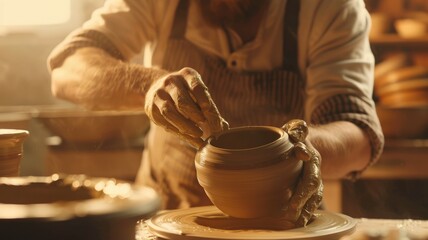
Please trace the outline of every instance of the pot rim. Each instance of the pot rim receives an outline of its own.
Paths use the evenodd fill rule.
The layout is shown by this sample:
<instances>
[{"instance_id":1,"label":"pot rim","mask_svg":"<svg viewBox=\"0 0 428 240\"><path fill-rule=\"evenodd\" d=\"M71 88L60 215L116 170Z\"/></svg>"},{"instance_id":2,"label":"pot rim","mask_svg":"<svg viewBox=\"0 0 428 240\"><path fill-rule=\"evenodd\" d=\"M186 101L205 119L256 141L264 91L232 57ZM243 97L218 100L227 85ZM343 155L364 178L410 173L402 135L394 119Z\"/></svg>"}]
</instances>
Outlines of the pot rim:
<instances>
[{"instance_id":1,"label":"pot rim","mask_svg":"<svg viewBox=\"0 0 428 240\"><path fill-rule=\"evenodd\" d=\"M21 129L12 129L0 128L0 140L7 139L22 139L28 136L29 135L29 131Z\"/></svg>"},{"instance_id":2,"label":"pot rim","mask_svg":"<svg viewBox=\"0 0 428 240\"><path fill-rule=\"evenodd\" d=\"M288 153L294 146L291 142L287 133L281 128L270 126L243 126L229 129L210 138L202 148L198 151L195 161L202 166L210 168L231 169L239 170L257 168L269 166L277 163L287 158L288 157ZM246 148L229 148L221 147L211 143L217 138L225 134L248 130L249 128L250 131L256 129L269 131L278 134L278 137L269 142L257 146Z\"/></svg>"},{"instance_id":3,"label":"pot rim","mask_svg":"<svg viewBox=\"0 0 428 240\"><path fill-rule=\"evenodd\" d=\"M238 152L255 150L266 147L267 146L276 143L276 142L281 140L282 137L285 137L287 142L290 143L290 149L292 146L291 142L288 141L289 137L287 133L281 128L273 126L261 125L258 126L244 126L236 127L228 129L208 138L205 146L209 145L211 149L216 150L225 150L233 152ZM219 147L215 145L212 144L212 142L221 136L230 133L242 131L244 129L258 129L271 130L275 132L279 133L279 137L273 141L260 145L254 147L246 148L227 148Z\"/></svg>"}]
</instances>

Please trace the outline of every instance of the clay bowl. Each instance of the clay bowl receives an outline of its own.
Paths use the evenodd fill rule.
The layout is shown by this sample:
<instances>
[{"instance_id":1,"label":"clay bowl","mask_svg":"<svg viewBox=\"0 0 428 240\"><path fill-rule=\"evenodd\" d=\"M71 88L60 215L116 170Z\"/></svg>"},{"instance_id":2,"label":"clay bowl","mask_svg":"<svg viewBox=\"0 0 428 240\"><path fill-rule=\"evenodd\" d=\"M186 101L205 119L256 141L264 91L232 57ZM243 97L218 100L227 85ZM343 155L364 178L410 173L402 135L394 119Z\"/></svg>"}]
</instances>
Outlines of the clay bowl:
<instances>
[{"instance_id":1,"label":"clay bowl","mask_svg":"<svg viewBox=\"0 0 428 240\"><path fill-rule=\"evenodd\" d=\"M40 110L36 112L34 118L40 121L47 129L53 135L61 137L62 141L70 143L83 143L106 142L118 140L137 138L145 133L149 127L149 121L146 115L142 112L108 111L91 111L79 109L67 108L62 109L50 109Z\"/></svg>"},{"instance_id":2,"label":"clay bowl","mask_svg":"<svg viewBox=\"0 0 428 240\"><path fill-rule=\"evenodd\" d=\"M117 239L134 240L136 222L141 219L153 215L159 207L158 195L152 189L144 187L138 187L131 184L113 179L101 178L90 178L83 175L55 175L43 177L18 177L0 178L0 239L32 239L36 240L57 239L73 240L77 239L86 240L112 240Z\"/></svg>"},{"instance_id":3,"label":"clay bowl","mask_svg":"<svg viewBox=\"0 0 428 240\"><path fill-rule=\"evenodd\" d=\"M204 147L198 151L195 161L198 181L204 189L211 200L221 211L230 216L238 218L254 218L274 215L280 211L291 195L301 170L302 162L294 159L290 153L293 145L289 140L287 133L280 128L265 126L245 127L233 128L209 139Z\"/></svg>"},{"instance_id":4,"label":"clay bowl","mask_svg":"<svg viewBox=\"0 0 428 240\"><path fill-rule=\"evenodd\" d=\"M424 138L428 138L428 106L422 107L390 107L378 105L376 109L384 134L386 138L398 138L402 139L404 138L411 139Z\"/></svg>"}]
</instances>

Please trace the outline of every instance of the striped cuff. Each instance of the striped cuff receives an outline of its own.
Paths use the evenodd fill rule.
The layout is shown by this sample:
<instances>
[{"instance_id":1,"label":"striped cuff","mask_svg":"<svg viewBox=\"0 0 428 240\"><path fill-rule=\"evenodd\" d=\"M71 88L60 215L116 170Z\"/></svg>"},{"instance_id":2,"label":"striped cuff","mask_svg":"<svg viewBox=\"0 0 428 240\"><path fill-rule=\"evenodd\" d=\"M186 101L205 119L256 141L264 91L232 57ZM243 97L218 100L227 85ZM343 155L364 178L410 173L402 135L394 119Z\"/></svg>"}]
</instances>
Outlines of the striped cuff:
<instances>
[{"instance_id":1,"label":"striped cuff","mask_svg":"<svg viewBox=\"0 0 428 240\"><path fill-rule=\"evenodd\" d=\"M383 150L384 142L384 136L374 107L357 96L349 95L337 95L328 99L315 109L311 117L311 123L318 124L325 124L336 121L348 121L353 123L358 126L366 132L370 140L371 146L371 162L363 169L361 171L353 172L347 176L351 179L357 179L367 168L375 163L379 158Z\"/></svg>"},{"instance_id":2,"label":"striped cuff","mask_svg":"<svg viewBox=\"0 0 428 240\"><path fill-rule=\"evenodd\" d=\"M61 66L66 58L74 53L77 49L87 47L95 47L103 49L113 57L124 61L124 57L122 54L117 48L105 35L98 31L92 30L79 30L72 33L61 43L53 50L49 57L48 62L50 70L55 68Z\"/></svg>"}]
</instances>

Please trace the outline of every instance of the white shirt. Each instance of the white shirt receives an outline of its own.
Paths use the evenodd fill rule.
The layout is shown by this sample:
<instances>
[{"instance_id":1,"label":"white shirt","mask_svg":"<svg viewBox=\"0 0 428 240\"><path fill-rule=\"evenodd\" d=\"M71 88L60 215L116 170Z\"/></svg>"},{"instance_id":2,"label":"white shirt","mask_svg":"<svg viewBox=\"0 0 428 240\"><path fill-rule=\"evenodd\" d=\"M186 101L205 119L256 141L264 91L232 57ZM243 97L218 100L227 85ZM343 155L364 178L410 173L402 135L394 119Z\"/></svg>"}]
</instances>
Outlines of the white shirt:
<instances>
[{"instance_id":1,"label":"white shirt","mask_svg":"<svg viewBox=\"0 0 428 240\"><path fill-rule=\"evenodd\" d=\"M301 76L305 79L307 96L305 106L305 115L311 113L318 104L336 94L354 94L360 96L368 102L372 102L373 75L374 59L370 49L368 38L370 19L362 0L301 0L301 11L299 17L298 39L299 67ZM83 29L93 29L103 32L118 48L127 59L131 59L139 54L144 53L146 65L159 66L165 56L164 52L173 22L174 14L179 0L107 0L105 5L96 11L88 21L83 25ZM188 22L185 37L194 44L208 52L225 60L229 68L239 71L251 71L268 70L280 67L282 63L282 45L283 17L286 0L272 0L269 7L269 12L262 21L256 37L253 41L244 45L238 35L232 32L232 44L238 50L230 52L227 37L223 29L210 27L206 24L195 3L191 1Z\"/></svg>"}]
</instances>

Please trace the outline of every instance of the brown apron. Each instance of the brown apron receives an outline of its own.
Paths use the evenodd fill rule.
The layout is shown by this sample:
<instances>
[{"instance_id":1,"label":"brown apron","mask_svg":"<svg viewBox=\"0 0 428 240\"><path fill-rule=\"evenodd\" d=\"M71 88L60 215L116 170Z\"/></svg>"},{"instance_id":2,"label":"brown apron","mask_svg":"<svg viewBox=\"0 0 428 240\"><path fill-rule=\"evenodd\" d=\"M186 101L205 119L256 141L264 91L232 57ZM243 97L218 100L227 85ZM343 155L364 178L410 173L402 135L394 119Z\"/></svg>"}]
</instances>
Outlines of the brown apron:
<instances>
[{"instance_id":1,"label":"brown apron","mask_svg":"<svg viewBox=\"0 0 428 240\"><path fill-rule=\"evenodd\" d=\"M220 112L232 127L248 125L262 125L281 126L291 118L303 118L304 88L304 81L300 79L298 72L297 57L297 33L299 0L287 0L285 18L284 16L283 53L284 58L282 67L271 71L239 72L228 69L224 61L205 52L184 38L186 28L188 5L188 0L181 0L175 14L174 24L165 54L165 59L162 67L172 72L177 71L184 67L190 67L195 69L199 72ZM197 181L194 163L195 150L175 136L166 132L160 127L152 125L143 158L142 170L137 180L154 188L158 191L163 199L163 208L170 209L205 205L212 204Z\"/></svg>"}]
</instances>

